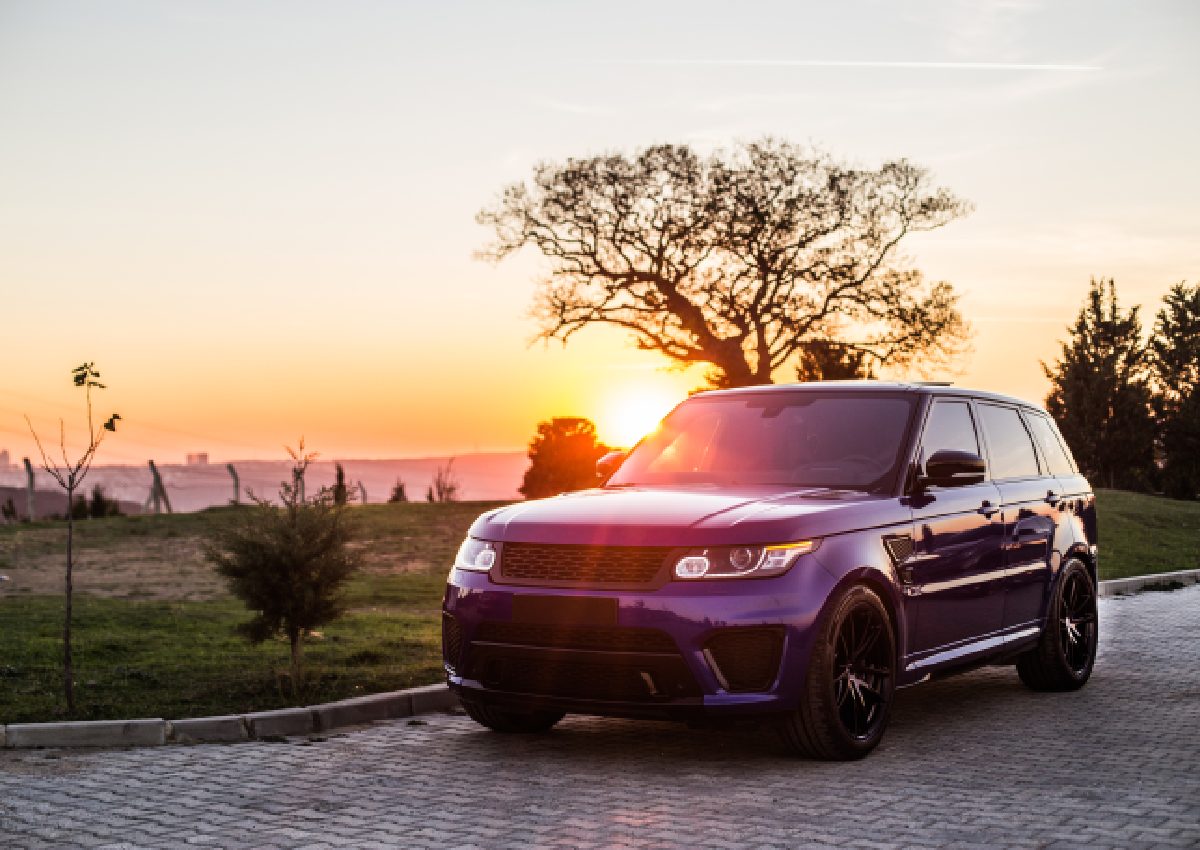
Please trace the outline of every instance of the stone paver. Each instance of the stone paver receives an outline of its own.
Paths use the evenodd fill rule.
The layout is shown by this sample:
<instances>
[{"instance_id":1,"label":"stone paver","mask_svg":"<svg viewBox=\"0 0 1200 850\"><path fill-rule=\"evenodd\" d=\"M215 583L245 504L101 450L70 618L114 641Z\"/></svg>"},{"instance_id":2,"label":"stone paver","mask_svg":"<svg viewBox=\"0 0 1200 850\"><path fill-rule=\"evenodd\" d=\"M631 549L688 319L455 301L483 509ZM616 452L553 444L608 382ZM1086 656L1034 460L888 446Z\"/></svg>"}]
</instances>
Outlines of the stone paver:
<instances>
[{"instance_id":1,"label":"stone paver","mask_svg":"<svg viewBox=\"0 0 1200 850\"><path fill-rule=\"evenodd\" d=\"M570 718L545 737L500 736L481 730L460 714L436 714L284 743L250 743L112 751L0 751L0 847L510 848L735 848L739 850L803 847L1121 847L1200 847L1200 586L1186 590L1101 600L1102 654L1091 684L1076 694L1044 695L1023 689L1011 668L993 668L900 692L890 733L872 758L853 764L811 763L780 756L769 737L747 731L712 732L659 723Z\"/></svg>"}]
</instances>

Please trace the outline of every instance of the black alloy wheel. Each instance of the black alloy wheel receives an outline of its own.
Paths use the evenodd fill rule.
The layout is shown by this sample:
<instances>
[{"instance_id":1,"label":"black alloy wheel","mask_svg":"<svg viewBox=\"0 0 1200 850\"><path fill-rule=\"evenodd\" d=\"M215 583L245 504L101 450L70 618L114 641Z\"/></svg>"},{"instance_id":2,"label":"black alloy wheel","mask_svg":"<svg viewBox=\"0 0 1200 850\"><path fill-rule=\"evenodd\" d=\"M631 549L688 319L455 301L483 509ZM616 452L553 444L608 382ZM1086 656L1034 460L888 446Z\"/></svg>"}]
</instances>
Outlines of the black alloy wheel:
<instances>
[{"instance_id":1,"label":"black alloy wheel","mask_svg":"<svg viewBox=\"0 0 1200 850\"><path fill-rule=\"evenodd\" d=\"M833 671L833 686L838 713L843 729L857 740L866 740L874 735L885 713L885 694L889 692L892 678L891 662L889 658L890 642L883 637L889 626L885 618L870 605L861 605L852 609L842 622L836 638Z\"/></svg>"},{"instance_id":2,"label":"black alloy wheel","mask_svg":"<svg viewBox=\"0 0 1200 850\"><path fill-rule=\"evenodd\" d=\"M1078 689L1086 683L1093 670L1098 642L1098 610L1095 584L1087 567L1079 559L1070 559L1063 565L1051 599L1046 624L1037 646L1017 658L1017 671L1023 682L1032 689L1042 691L1066 691Z\"/></svg>"},{"instance_id":3,"label":"black alloy wheel","mask_svg":"<svg viewBox=\"0 0 1200 850\"><path fill-rule=\"evenodd\" d=\"M1058 621L1060 640L1068 666L1076 676L1082 675L1092 662L1096 640L1096 599L1089 577L1084 573L1074 571L1065 578Z\"/></svg>"},{"instance_id":4,"label":"black alloy wheel","mask_svg":"<svg viewBox=\"0 0 1200 850\"><path fill-rule=\"evenodd\" d=\"M830 604L822 618L814 644L799 708L782 718L779 729L786 747L793 753L816 759L845 760L861 758L877 746L886 728L893 700L896 674L895 640L891 618L879 596L869 588L861 585L848 588Z\"/></svg>"}]
</instances>

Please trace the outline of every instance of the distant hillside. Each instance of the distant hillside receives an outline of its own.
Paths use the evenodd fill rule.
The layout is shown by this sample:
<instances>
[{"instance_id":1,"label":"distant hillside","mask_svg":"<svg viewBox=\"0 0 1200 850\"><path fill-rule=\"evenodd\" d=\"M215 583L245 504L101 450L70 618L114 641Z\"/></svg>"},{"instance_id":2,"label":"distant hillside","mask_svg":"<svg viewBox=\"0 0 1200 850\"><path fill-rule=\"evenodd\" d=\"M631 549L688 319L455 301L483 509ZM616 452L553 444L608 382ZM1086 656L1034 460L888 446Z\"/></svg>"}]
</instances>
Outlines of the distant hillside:
<instances>
[{"instance_id":1,"label":"distant hillside","mask_svg":"<svg viewBox=\"0 0 1200 850\"><path fill-rule=\"evenodd\" d=\"M465 454L454 458L453 470L461 486L460 499L476 501L510 501L520 498L517 490L529 461L523 452ZM397 479L404 480L409 500L422 501L437 468L451 460L447 457L375 460L342 460L348 484L365 486L369 503L386 502ZM233 497L233 482L223 462L197 466L158 463L174 511L192 511L229 502ZM151 475L147 466L97 466L89 473L85 488L90 495L92 485L101 484L109 497L142 506L150 492ZM281 483L290 478L291 463L284 461L234 461L240 480L242 501L248 488L261 497L276 497ZM305 479L310 492L335 482L335 459L322 460L311 464ZM14 504L24 513L24 471L16 466L0 470L0 488L15 489ZM59 497L57 508L36 508L40 512L62 513L64 500L44 471L34 474L39 499Z\"/></svg>"},{"instance_id":2,"label":"distant hillside","mask_svg":"<svg viewBox=\"0 0 1200 850\"><path fill-rule=\"evenodd\" d=\"M44 518L55 515L66 515L67 498L65 492L59 490L37 489L35 493L34 508L37 517ZM27 495L24 487L0 486L0 505L11 499L19 518L25 518L27 514ZM120 508L124 514L139 514L142 508L140 502L121 501ZM90 486L85 486L83 496L90 499L92 493Z\"/></svg>"}]
</instances>

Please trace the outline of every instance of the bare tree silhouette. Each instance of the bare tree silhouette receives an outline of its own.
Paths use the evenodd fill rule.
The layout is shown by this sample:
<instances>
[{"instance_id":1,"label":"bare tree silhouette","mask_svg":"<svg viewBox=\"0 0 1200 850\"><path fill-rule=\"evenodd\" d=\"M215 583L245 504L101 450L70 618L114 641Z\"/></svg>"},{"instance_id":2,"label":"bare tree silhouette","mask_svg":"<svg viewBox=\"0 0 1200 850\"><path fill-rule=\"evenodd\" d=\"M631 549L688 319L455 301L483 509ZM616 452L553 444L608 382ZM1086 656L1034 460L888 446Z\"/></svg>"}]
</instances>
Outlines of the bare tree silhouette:
<instances>
[{"instance_id":1,"label":"bare tree silhouette","mask_svg":"<svg viewBox=\"0 0 1200 850\"><path fill-rule=\"evenodd\" d=\"M98 448L108 432L115 432L120 415L113 412L98 430L93 416L92 391L106 388L92 362L86 362L72 370L72 379L75 386L85 390L88 442L82 454L72 462L68 454L64 421L60 418L60 446L62 466L48 454L28 415L26 421L40 452L43 468L67 494L67 535L65 585L65 604L63 634L63 686L68 712L74 713L75 709L72 644L73 589L73 547L76 495L90 470Z\"/></svg>"},{"instance_id":2,"label":"bare tree silhouette","mask_svg":"<svg viewBox=\"0 0 1200 850\"><path fill-rule=\"evenodd\" d=\"M627 330L640 348L657 351L679 364L709 363L711 383L722 387L771 382L774 371L799 359L807 345L832 342L862 361L862 368L941 362L956 353L966 336L950 283L930 283L898 253L901 242L912 233L935 229L968 212L970 206L944 188L932 187L928 171L902 159L873 170L853 168L820 153L768 138L704 158L686 145L658 145L628 157L616 154L537 165L531 181L511 185L477 219L497 236L480 256L498 261L529 245L551 260L550 272L534 303L541 338L565 341L587 325L606 324Z\"/></svg>"}]
</instances>

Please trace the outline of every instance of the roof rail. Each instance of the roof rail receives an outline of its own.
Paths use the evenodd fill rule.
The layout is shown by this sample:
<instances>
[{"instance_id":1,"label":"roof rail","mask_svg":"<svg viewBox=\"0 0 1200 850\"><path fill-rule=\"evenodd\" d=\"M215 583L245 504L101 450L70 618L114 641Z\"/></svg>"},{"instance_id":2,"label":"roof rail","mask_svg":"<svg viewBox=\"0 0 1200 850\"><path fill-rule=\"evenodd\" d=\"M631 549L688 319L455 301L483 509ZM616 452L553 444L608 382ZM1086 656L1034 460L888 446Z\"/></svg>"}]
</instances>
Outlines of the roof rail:
<instances>
[{"instance_id":1,"label":"roof rail","mask_svg":"<svg viewBox=\"0 0 1200 850\"><path fill-rule=\"evenodd\" d=\"M917 386L938 387L946 387L953 386L953 381L913 381L911 383Z\"/></svg>"}]
</instances>

